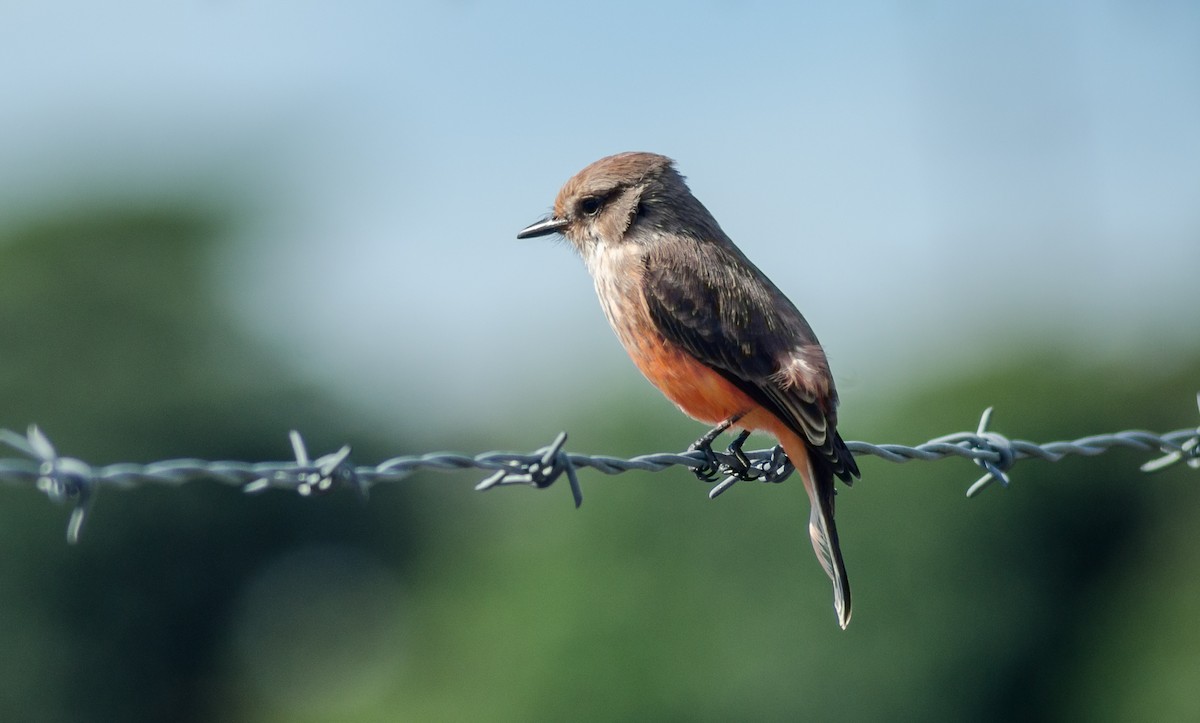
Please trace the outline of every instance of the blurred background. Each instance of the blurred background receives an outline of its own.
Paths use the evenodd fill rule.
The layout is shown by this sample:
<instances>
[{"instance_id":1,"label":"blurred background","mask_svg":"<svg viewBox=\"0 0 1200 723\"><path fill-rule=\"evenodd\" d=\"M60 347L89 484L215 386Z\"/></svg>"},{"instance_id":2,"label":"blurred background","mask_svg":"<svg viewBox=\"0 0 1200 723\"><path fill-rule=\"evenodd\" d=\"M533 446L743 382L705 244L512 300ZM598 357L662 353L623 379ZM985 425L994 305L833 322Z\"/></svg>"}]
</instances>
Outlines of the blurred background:
<instances>
[{"instance_id":1,"label":"blurred background","mask_svg":"<svg viewBox=\"0 0 1200 723\"><path fill-rule=\"evenodd\" d=\"M643 382L607 329L583 266L565 245L513 237L548 210L561 183L585 164L615 151L650 150L670 155L731 236L803 310L827 347L842 394L845 438L910 444L973 427L984 406L996 405L994 430L1040 442L1137 427L1163 431L1196 424L1200 368L1200 7L1193 3L846 3L817 8L779 3L569 3L184 1L104 3L9 1L0 13L0 427L42 426L61 453L98 463L190 457L258 461L290 458L287 430L300 429L317 455L351 443L358 464L429 451L533 450L568 429L570 451L622 455L681 450L702 432ZM0 719L37 721L754 720L1196 720L1199 716L1200 477L1186 468L1141 475L1143 454L1021 463L1011 488L963 498L979 470L963 460L900 466L863 458L863 480L839 496L839 527L856 597L853 625L837 630L828 584L806 540L807 501L800 484L741 485L715 502L686 470L609 477L584 471L585 506L572 511L566 487L472 493L480 474L424 475L375 490L366 504L348 492L310 500L277 492L251 497L214 482L101 494L79 546L63 542L67 512L28 488L0 487Z\"/></svg>"}]
</instances>

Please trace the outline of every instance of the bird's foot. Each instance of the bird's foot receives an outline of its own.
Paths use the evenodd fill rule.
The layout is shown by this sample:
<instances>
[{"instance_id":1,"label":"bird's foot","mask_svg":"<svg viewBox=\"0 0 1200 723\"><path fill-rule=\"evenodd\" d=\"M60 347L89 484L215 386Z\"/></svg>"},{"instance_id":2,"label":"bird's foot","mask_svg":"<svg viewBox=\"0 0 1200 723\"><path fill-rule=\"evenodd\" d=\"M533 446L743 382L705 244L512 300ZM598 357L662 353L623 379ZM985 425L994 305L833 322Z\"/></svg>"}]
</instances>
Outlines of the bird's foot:
<instances>
[{"instance_id":1,"label":"bird's foot","mask_svg":"<svg viewBox=\"0 0 1200 723\"><path fill-rule=\"evenodd\" d=\"M739 414L725 420L710 430L689 446L688 451L699 451L703 454L705 459L703 464L693 469L693 473L702 481L711 483L717 481L722 475L722 461L712 448L713 441L725 431L743 415Z\"/></svg>"},{"instance_id":2,"label":"bird's foot","mask_svg":"<svg viewBox=\"0 0 1200 723\"><path fill-rule=\"evenodd\" d=\"M727 460L723 471L729 476L734 477L741 481L752 481L760 478L764 474L762 470L754 466L744 452L743 445L750 435L750 430L743 430L727 448L727 453L731 460Z\"/></svg>"},{"instance_id":3,"label":"bird's foot","mask_svg":"<svg viewBox=\"0 0 1200 723\"><path fill-rule=\"evenodd\" d=\"M745 429L728 447L725 453L717 453L712 448L712 441L736 421L736 416L719 425L689 446L689 451L700 451L706 459L702 465L691 470L700 480L712 483L723 477L738 481L751 481L760 478L763 473L751 463L743 450L742 446L751 433Z\"/></svg>"},{"instance_id":4,"label":"bird's foot","mask_svg":"<svg viewBox=\"0 0 1200 723\"><path fill-rule=\"evenodd\" d=\"M711 442L698 441L689 446L688 451L700 451L704 456L704 462L691 470L696 477L704 482L712 483L717 481L721 476L721 463L711 446Z\"/></svg>"}]
</instances>

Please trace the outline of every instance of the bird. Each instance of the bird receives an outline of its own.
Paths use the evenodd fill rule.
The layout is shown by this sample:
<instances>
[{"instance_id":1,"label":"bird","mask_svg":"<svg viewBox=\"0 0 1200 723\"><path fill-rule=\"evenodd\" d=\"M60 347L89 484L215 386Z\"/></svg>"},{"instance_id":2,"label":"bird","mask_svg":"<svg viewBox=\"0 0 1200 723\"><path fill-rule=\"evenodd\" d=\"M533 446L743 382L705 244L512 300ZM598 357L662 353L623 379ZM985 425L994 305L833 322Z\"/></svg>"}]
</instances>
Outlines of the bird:
<instances>
[{"instance_id":1,"label":"bird","mask_svg":"<svg viewBox=\"0 0 1200 723\"><path fill-rule=\"evenodd\" d=\"M590 273L604 313L616 335L641 373L688 416L715 427L692 445L710 461L696 473L711 480L718 466L710 444L730 427L742 430L729 451L744 464L721 469L750 480L741 444L753 430L774 436L801 477L810 501L809 534L818 560L832 582L837 623L845 630L851 618L851 594L834 518L835 477L851 485L861 472L837 429L838 397L825 352L807 321L782 291L736 246L703 204L693 194L671 158L651 152L627 152L600 158L571 177L558 192L551 214L518 232L518 239L560 234L578 251Z\"/></svg>"}]
</instances>

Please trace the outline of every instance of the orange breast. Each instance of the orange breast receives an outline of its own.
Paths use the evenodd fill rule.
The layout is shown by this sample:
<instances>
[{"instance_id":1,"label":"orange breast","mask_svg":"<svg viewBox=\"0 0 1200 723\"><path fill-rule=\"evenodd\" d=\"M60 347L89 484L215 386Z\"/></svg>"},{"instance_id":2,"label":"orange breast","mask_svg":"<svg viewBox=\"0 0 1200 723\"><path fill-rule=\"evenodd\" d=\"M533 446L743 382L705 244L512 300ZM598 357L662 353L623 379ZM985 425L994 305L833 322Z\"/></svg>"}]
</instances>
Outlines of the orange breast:
<instances>
[{"instance_id":1,"label":"orange breast","mask_svg":"<svg viewBox=\"0 0 1200 723\"><path fill-rule=\"evenodd\" d=\"M667 340L658 330L649 314L645 301L635 283L605 283L604 276L598 276L596 287L602 306L617 336L634 362L647 379L688 415L700 421L715 425L737 414L750 411L759 406L743 392L719 374L696 359L680 347ZM747 418L740 426L749 426Z\"/></svg>"},{"instance_id":2,"label":"orange breast","mask_svg":"<svg viewBox=\"0 0 1200 723\"><path fill-rule=\"evenodd\" d=\"M717 424L737 414L746 413L758 405L743 392L723 377L682 350L669 343L652 330L648 339L639 343L625 345L632 359L644 375L684 412L695 419L710 424Z\"/></svg>"},{"instance_id":3,"label":"orange breast","mask_svg":"<svg viewBox=\"0 0 1200 723\"><path fill-rule=\"evenodd\" d=\"M686 414L705 423L716 425L738 414L745 414L736 427L787 432L781 421L718 373L663 336L651 318L642 290L642 265L637 247L627 245L612 247L598 245L586 259L604 312L617 336L641 372Z\"/></svg>"}]
</instances>

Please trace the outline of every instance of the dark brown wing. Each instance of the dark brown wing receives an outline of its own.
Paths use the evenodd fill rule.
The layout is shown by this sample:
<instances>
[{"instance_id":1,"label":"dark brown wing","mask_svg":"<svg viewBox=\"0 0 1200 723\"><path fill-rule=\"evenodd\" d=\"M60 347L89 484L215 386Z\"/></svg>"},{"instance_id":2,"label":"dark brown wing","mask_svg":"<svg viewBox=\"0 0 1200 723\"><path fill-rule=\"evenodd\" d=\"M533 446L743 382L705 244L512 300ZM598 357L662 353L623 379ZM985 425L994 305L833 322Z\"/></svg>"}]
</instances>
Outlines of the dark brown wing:
<instances>
[{"instance_id":1,"label":"dark brown wing","mask_svg":"<svg viewBox=\"0 0 1200 723\"><path fill-rule=\"evenodd\" d=\"M819 455L813 463L825 462L833 473L848 483L860 474L855 461L836 430L836 395L825 357L811 328L789 300L743 255L734 248L677 236L660 238L644 258L644 287L649 313L663 335L718 372L797 431Z\"/></svg>"}]
</instances>

